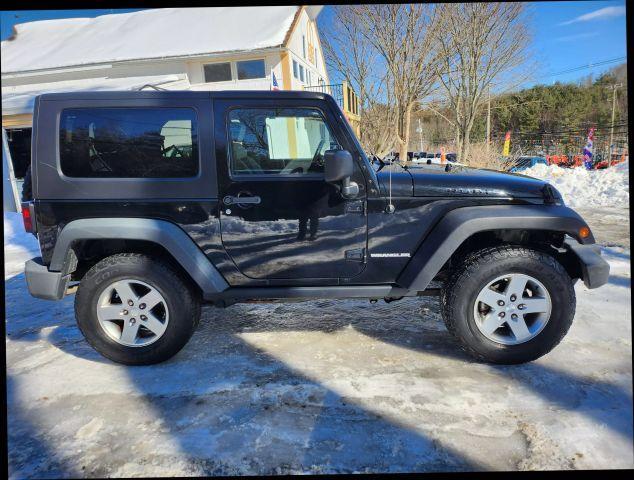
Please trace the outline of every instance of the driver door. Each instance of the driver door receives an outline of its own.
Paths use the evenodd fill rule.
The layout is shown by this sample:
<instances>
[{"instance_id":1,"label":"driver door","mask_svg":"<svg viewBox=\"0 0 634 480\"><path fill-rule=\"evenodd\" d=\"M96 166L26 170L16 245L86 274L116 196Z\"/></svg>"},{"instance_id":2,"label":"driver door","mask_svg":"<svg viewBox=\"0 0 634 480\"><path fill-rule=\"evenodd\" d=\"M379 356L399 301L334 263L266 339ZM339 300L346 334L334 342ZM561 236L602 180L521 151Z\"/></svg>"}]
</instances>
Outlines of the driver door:
<instances>
[{"instance_id":1,"label":"driver door","mask_svg":"<svg viewBox=\"0 0 634 480\"><path fill-rule=\"evenodd\" d=\"M221 236L226 251L243 275L251 279L277 280L276 285L286 281L329 279L327 283L336 283L335 279L355 277L363 270L367 234L365 181L357 166L353 178L360 186L359 193L355 198L343 198L339 186L324 181L324 154L326 150L344 148L344 132L339 130L329 113L323 111L323 102L281 99L277 101L267 100L232 102L224 99L214 101L216 125L216 150L219 184Z\"/></svg>"}]
</instances>

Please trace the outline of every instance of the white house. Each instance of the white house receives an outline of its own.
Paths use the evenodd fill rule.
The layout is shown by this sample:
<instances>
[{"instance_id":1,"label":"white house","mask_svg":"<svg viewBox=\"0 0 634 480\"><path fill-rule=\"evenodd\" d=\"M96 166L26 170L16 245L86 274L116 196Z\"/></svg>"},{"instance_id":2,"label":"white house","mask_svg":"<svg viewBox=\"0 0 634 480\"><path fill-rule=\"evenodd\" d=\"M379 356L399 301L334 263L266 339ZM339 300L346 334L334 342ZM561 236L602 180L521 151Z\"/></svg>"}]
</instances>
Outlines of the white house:
<instances>
[{"instance_id":1,"label":"white house","mask_svg":"<svg viewBox=\"0 0 634 480\"><path fill-rule=\"evenodd\" d=\"M172 90L272 89L274 75L279 89L318 89L329 82L316 20L323 6L303 6L227 7L151 9L130 13L105 15L94 18L77 18L40 21L16 25L12 36L1 44L2 126L13 163L10 169L18 179L22 177L30 160L30 143L33 103L36 95L47 92L95 90L137 90L143 88L156 88ZM340 97L341 106L346 110L353 93L346 90Z\"/></svg>"}]
</instances>

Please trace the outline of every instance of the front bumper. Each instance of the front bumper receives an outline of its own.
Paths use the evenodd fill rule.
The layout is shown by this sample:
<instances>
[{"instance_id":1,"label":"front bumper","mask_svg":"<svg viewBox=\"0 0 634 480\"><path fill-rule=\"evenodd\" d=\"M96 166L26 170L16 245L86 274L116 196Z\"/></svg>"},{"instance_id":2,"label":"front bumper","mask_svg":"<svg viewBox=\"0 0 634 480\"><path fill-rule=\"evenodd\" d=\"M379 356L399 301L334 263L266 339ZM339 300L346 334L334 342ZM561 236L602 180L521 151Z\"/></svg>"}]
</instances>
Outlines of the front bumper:
<instances>
[{"instance_id":1,"label":"front bumper","mask_svg":"<svg viewBox=\"0 0 634 480\"><path fill-rule=\"evenodd\" d=\"M30 260L25 263L25 275L29 291L32 296L37 298L49 300L59 300L63 298L70 279L70 275L65 276L60 272L51 272L42 262L41 256Z\"/></svg>"},{"instance_id":2,"label":"front bumper","mask_svg":"<svg viewBox=\"0 0 634 480\"><path fill-rule=\"evenodd\" d=\"M564 243L569 250L575 254L580 264L583 281L587 288L592 289L597 288L603 285L608 281L610 269L609 264L601 257L599 245L594 244L586 245L582 245L572 238L567 238Z\"/></svg>"}]
</instances>

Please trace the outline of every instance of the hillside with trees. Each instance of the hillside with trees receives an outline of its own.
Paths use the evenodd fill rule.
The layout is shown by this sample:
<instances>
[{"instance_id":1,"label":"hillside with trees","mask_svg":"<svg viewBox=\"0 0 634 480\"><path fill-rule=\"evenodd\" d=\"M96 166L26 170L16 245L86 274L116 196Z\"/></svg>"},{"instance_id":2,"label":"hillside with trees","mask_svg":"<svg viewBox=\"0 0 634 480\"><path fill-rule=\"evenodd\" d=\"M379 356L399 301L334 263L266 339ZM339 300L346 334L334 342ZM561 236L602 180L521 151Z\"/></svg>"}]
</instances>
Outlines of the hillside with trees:
<instances>
[{"instance_id":1,"label":"hillside with trees","mask_svg":"<svg viewBox=\"0 0 634 480\"><path fill-rule=\"evenodd\" d=\"M615 112L614 144L618 153L627 147L627 91L626 64L622 65L595 79L587 78L577 83L556 83L519 89L530 78L539 78L540 71L531 57L529 46L531 41L525 5L521 3L491 2L486 3L433 4L345 5L333 6L334 18L322 31L325 56L330 71L352 86L360 100L360 142L369 153L384 155L390 151L398 151L402 159L408 151L437 151L441 147L456 153L459 161L471 164L476 153L484 161L489 157L499 157L505 134L511 132L512 156L519 154L581 154L589 128L595 127L595 152L608 154L614 85L619 84ZM490 143L487 143L487 122L490 126Z\"/></svg>"},{"instance_id":2,"label":"hillside with trees","mask_svg":"<svg viewBox=\"0 0 634 480\"><path fill-rule=\"evenodd\" d=\"M595 152L607 152L610 134L613 94L613 85L618 84L614 124L614 138L615 152L627 149L627 124L628 118L627 99L627 65L623 64L595 78L587 77L576 83L556 83L549 85L539 85L491 98L491 140L496 149L500 150L506 133L510 130L513 146L528 154L546 153L559 154L575 154L581 152L590 126L595 128ZM442 116L450 114L451 108L431 105L423 106L414 123L410 149L420 150L420 134L414 130L420 117L422 127L423 147L432 150L442 145L450 149L454 140L450 125ZM473 127L471 138L473 142L486 142L486 128L487 108L485 104L479 111Z\"/></svg>"}]
</instances>

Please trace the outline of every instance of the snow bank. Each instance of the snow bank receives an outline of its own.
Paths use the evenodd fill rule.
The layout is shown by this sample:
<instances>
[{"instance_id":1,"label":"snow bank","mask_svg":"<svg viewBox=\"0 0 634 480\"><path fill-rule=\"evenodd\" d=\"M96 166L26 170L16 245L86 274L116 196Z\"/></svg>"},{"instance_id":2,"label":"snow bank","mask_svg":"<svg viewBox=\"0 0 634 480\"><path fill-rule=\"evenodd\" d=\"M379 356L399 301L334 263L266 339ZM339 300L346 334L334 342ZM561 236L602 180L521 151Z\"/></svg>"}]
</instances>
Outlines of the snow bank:
<instances>
[{"instance_id":1,"label":"snow bank","mask_svg":"<svg viewBox=\"0 0 634 480\"><path fill-rule=\"evenodd\" d=\"M5 279L10 278L24 271L24 263L33 257L40 256L39 245L35 236L25 231L21 215L15 212L4 212L4 242L5 264Z\"/></svg>"},{"instance_id":2,"label":"snow bank","mask_svg":"<svg viewBox=\"0 0 634 480\"><path fill-rule=\"evenodd\" d=\"M583 168L563 168L556 165L547 165L539 164L521 172L522 174L541 179L551 183L562 195L567 205L575 207L616 206L627 207L629 203L629 162L624 162L603 170L587 170Z\"/></svg>"}]
</instances>

